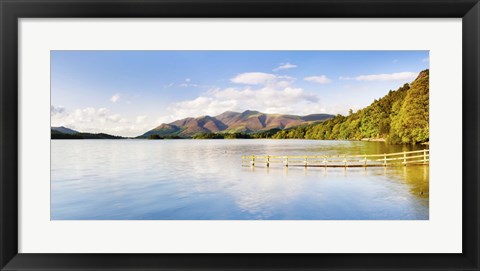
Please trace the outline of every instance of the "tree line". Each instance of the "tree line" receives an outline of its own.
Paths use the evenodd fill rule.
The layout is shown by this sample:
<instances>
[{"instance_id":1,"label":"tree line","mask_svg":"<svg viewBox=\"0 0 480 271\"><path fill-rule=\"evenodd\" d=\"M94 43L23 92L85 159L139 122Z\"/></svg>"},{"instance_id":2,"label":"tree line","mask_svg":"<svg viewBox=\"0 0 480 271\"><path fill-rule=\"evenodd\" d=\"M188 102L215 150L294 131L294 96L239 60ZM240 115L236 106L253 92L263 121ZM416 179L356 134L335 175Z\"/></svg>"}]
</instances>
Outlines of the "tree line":
<instances>
[{"instance_id":1,"label":"tree line","mask_svg":"<svg viewBox=\"0 0 480 271\"><path fill-rule=\"evenodd\" d=\"M371 105L354 113L351 109L348 116L337 115L333 118L317 124L297 127L280 131L271 137L280 139L293 138L316 139L334 139L359 140L364 138L375 139L384 138L387 143L396 144L415 144L429 141L429 70L424 70L419 75L415 81L410 84L406 84L395 91L390 90L388 94L382 98L374 101Z\"/></svg>"}]
</instances>

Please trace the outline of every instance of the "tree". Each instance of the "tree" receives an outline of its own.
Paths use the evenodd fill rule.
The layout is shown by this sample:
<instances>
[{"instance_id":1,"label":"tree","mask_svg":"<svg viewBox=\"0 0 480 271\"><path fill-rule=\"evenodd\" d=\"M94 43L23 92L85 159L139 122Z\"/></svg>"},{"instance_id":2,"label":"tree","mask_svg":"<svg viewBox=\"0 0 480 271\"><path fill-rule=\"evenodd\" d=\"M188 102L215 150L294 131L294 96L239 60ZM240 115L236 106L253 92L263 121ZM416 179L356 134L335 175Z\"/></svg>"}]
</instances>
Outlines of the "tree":
<instances>
[{"instance_id":1,"label":"tree","mask_svg":"<svg viewBox=\"0 0 480 271\"><path fill-rule=\"evenodd\" d=\"M397 115L394 117L392 122L393 134L396 140L400 140L400 143L404 143L415 144L421 142L429 141L429 80L428 71L424 71L419 76L412 84L410 91L408 92L402 105Z\"/></svg>"}]
</instances>

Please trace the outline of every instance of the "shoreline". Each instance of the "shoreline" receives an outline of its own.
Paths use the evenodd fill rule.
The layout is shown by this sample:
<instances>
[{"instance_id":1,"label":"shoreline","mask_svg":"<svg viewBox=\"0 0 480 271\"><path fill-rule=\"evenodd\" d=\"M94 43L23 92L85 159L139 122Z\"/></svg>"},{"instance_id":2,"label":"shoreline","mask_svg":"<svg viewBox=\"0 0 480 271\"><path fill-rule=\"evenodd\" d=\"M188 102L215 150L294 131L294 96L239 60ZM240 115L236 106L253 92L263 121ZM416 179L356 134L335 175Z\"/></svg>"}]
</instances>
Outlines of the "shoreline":
<instances>
[{"instance_id":1,"label":"shoreline","mask_svg":"<svg viewBox=\"0 0 480 271\"><path fill-rule=\"evenodd\" d=\"M372 142L386 142L386 139L382 138L363 138L359 141Z\"/></svg>"},{"instance_id":2,"label":"shoreline","mask_svg":"<svg viewBox=\"0 0 480 271\"><path fill-rule=\"evenodd\" d=\"M146 140L150 141L173 140L250 140L254 139L255 140L298 140L321 141L345 141L368 142L382 142L388 145L422 145L429 146L429 142L424 142L416 144L388 144L385 139L381 138L376 139L374 138L364 138L359 140L353 139L316 139L294 138L287 138L283 139L273 138L195 138L170 138L160 139L138 138L114 138L110 139L106 138L51 138L51 140Z\"/></svg>"}]
</instances>

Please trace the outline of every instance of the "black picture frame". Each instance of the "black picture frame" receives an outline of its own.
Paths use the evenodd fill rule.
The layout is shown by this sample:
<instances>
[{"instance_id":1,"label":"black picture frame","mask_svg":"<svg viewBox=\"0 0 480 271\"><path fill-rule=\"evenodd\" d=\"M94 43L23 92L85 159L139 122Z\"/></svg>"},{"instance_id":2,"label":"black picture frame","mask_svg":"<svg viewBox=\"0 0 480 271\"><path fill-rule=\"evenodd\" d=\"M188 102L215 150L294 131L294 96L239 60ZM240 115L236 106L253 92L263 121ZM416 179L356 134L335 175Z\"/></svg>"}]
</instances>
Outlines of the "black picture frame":
<instances>
[{"instance_id":1,"label":"black picture frame","mask_svg":"<svg viewBox=\"0 0 480 271\"><path fill-rule=\"evenodd\" d=\"M479 124L480 3L476 0L265 0L119 0L115 1L103 0L0 0L1 32L0 65L0 108L1 112L0 121L0 213L0 270L184 270L188 269L219 270L312 270L368 270L372 269L399 270L479 270L479 209ZM57 17L70 18L87 18L178 17L182 18L195 17L227 18L231 17L258 18L303 18L307 17L370 18L462 18L463 52L463 76L462 103L463 145L462 149L463 191L462 207L463 223L463 253L457 254L26 254L18 253L18 109L18 18L53 18ZM459 90L451 90L453 94Z\"/></svg>"}]
</instances>

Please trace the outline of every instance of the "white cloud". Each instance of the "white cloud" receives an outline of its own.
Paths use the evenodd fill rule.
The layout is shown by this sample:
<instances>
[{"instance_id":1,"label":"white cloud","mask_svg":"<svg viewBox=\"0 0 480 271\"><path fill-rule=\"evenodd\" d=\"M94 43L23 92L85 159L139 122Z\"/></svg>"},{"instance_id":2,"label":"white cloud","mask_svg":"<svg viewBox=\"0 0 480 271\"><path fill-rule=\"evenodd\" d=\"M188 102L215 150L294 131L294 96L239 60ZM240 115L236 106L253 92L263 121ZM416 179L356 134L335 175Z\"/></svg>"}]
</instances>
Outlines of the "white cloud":
<instances>
[{"instance_id":1,"label":"white cloud","mask_svg":"<svg viewBox=\"0 0 480 271\"><path fill-rule=\"evenodd\" d=\"M208 87L208 86L192 83L192 81L190 78L186 78L180 83L178 83L172 82L168 84L164 85L163 84L163 88L177 87L181 87L183 88L188 87L199 88L203 88Z\"/></svg>"},{"instance_id":2,"label":"white cloud","mask_svg":"<svg viewBox=\"0 0 480 271\"><path fill-rule=\"evenodd\" d=\"M199 86L198 84L186 83L182 83L178 85L180 86L178 87L199 87Z\"/></svg>"},{"instance_id":3,"label":"white cloud","mask_svg":"<svg viewBox=\"0 0 480 271\"><path fill-rule=\"evenodd\" d=\"M195 99L178 102L173 104L167 108L167 113L158 119L157 125L188 117L195 117L205 115L215 116L226 111L233 111L242 112L248 109L255 110L259 110L266 113L301 114L307 114L325 112L325 108L320 105L319 98L316 94L308 92L293 85L295 78L287 76L258 72L241 73L231 79L232 82L245 85L247 86L220 88L213 88L205 92Z\"/></svg>"},{"instance_id":4,"label":"white cloud","mask_svg":"<svg viewBox=\"0 0 480 271\"><path fill-rule=\"evenodd\" d=\"M263 85L263 86L276 89L283 88L290 86L296 79L293 77L282 75L278 75L266 73L258 72L250 72L248 73L242 73L231 79L231 81L238 84L253 85Z\"/></svg>"},{"instance_id":5,"label":"white cloud","mask_svg":"<svg viewBox=\"0 0 480 271\"><path fill-rule=\"evenodd\" d=\"M361 76L351 77L340 77L341 80L347 80L366 81L394 81L407 80L411 80L415 79L418 74L419 73L411 72L399 72L401 73L382 74L360 75Z\"/></svg>"},{"instance_id":6,"label":"white cloud","mask_svg":"<svg viewBox=\"0 0 480 271\"><path fill-rule=\"evenodd\" d=\"M81 132L98 133L105 133L124 136L137 136L154 127L155 123L150 123L146 122L147 116L138 116L131 121L126 117L119 114L111 114L107 108L98 108L89 107L81 109L77 109L69 111L64 108L52 106L51 109L51 126L64 126Z\"/></svg>"},{"instance_id":7,"label":"white cloud","mask_svg":"<svg viewBox=\"0 0 480 271\"><path fill-rule=\"evenodd\" d=\"M422 62L429 62L430 60L430 58L428 57L423 59L422 58Z\"/></svg>"},{"instance_id":8,"label":"white cloud","mask_svg":"<svg viewBox=\"0 0 480 271\"><path fill-rule=\"evenodd\" d=\"M146 120L147 116L145 115L141 115L143 116L137 116L136 121L136 123L142 123Z\"/></svg>"},{"instance_id":9,"label":"white cloud","mask_svg":"<svg viewBox=\"0 0 480 271\"><path fill-rule=\"evenodd\" d=\"M234 83L241 84L255 85L259 85L266 84L273 81L277 79L277 76L273 74L258 72L247 72L249 73L245 73L239 74L233 78L229 79Z\"/></svg>"},{"instance_id":10,"label":"white cloud","mask_svg":"<svg viewBox=\"0 0 480 271\"><path fill-rule=\"evenodd\" d=\"M321 76L315 76L305 77L304 80L306 81L313 82L321 84L327 84L331 82L331 81L328 77L324 75L319 75Z\"/></svg>"},{"instance_id":11,"label":"white cloud","mask_svg":"<svg viewBox=\"0 0 480 271\"><path fill-rule=\"evenodd\" d=\"M298 67L297 65L289 63L289 62L285 63L281 63L280 66L277 67L273 69L273 71L277 71L282 70L290 69Z\"/></svg>"},{"instance_id":12,"label":"white cloud","mask_svg":"<svg viewBox=\"0 0 480 271\"><path fill-rule=\"evenodd\" d=\"M253 88L249 86L238 88L211 89L197 98L176 103L167 108L168 114L160 119L163 122L170 122L182 118L206 115L214 116L222 113L226 111L233 111L242 112L248 109L255 110L259 110L266 113L277 113L306 114L324 112L319 103L319 97L315 94L306 92L302 88L298 88L291 85L291 81L282 80L274 83L268 82L266 85Z\"/></svg>"},{"instance_id":13,"label":"white cloud","mask_svg":"<svg viewBox=\"0 0 480 271\"><path fill-rule=\"evenodd\" d=\"M52 105L51 106L51 115L56 114L60 114L65 112L65 108L60 106L56 107Z\"/></svg>"},{"instance_id":14,"label":"white cloud","mask_svg":"<svg viewBox=\"0 0 480 271\"><path fill-rule=\"evenodd\" d=\"M117 93L118 94L114 94L110 99L111 102L115 103L120 99L120 95Z\"/></svg>"}]
</instances>

